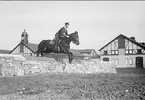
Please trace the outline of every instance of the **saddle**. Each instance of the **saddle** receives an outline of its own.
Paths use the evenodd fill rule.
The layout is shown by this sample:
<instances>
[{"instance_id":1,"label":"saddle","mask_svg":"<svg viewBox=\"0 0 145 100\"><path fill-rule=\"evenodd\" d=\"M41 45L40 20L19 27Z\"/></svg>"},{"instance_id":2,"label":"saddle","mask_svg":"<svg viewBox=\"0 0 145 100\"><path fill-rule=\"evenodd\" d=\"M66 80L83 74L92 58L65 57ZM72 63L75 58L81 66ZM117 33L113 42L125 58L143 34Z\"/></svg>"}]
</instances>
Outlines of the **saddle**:
<instances>
[{"instance_id":1,"label":"saddle","mask_svg":"<svg viewBox=\"0 0 145 100\"><path fill-rule=\"evenodd\" d=\"M54 44L55 43L54 40L52 40L48 43L50 44Z\"/></svg>"}]
</instances>

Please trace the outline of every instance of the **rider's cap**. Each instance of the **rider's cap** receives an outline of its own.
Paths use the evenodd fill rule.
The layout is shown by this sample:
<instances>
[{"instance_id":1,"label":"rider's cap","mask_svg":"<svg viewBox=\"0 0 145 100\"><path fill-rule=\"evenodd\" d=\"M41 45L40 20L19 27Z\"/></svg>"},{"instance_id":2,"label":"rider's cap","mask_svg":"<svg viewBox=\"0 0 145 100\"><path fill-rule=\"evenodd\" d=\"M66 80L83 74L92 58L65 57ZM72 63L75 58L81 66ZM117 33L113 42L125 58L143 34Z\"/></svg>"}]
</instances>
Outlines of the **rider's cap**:
<instances>
[{"instance_id":1,"label":"rider's cap","mask_svg":"<svg viewBox=\"0 0 145 100\"><path fill-rule=\"evenodd\" d=\"M66 22L65 25L69 25L69 22Z\"/></svg>"}]
</instances>

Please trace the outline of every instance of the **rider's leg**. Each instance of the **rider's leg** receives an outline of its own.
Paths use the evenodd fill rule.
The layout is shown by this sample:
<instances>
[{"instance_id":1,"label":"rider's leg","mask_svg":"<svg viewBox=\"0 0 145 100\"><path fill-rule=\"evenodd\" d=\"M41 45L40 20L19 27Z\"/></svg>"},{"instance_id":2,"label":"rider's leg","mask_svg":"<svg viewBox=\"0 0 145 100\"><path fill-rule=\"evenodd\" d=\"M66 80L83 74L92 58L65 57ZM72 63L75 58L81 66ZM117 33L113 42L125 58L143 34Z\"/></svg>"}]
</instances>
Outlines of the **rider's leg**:
<instances>
[{"instance_id":1,"label":"rider's leg","mask_svg":"<svg viewBox=\"0 0 145 100\"><path fill-rule=\"evenodd\" d=\"M60 52L59 46L60 42L59 38L58 40L57 38L56 41L55 45L54 50L58 50L56 51Z\"/></svg>"},{"instance_id":2,"label":"rider's leg","mask_svg":"<svg viewBox=\"0 0 145 100\"><path fill-rule=\"evenodd\" d=\"M60 53L60 47L59 49L60 41L62 40L58 40L57 45L57 49Z\"/></svg>"},{"instance_id":3,"label":"rider's leg","mask_svg":"<svg viewBox=\"0 0 145 100\"><path fill-rule=\"evenodd\" d=\"M53 49L57 49L58 39L56 39L55 44L55 48Z\"/></svg>"}]
</instances>

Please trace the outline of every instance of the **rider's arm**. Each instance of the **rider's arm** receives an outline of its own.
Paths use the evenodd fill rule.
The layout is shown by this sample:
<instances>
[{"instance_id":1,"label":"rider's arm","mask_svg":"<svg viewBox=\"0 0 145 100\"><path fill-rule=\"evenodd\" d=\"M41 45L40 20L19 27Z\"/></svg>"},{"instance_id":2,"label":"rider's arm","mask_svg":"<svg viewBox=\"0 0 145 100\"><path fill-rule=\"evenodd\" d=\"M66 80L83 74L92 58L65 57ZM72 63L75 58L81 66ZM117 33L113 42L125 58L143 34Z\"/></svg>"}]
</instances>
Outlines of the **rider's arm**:
<instances>
[{"instance_id":1,"label":"rider's arm","mask_svg":"<svg viewBox=\"0 0 145 100\"><path fill-rule=\"evenodd\" d=\"M65 33L63 33L63 36L68 37L69 37L69 35Z\"/></svg>"},{"instance_id":2,"label":"rider's arm","mask_svg":"<svg viewBox=\"0 0 145 100\"><path fill-rule=\"evenodd\" d=\"M66 37L70 37L69 36L66 29L64 28L62 28L61 31L62 35Z\"/></svg>"}]
</instances>

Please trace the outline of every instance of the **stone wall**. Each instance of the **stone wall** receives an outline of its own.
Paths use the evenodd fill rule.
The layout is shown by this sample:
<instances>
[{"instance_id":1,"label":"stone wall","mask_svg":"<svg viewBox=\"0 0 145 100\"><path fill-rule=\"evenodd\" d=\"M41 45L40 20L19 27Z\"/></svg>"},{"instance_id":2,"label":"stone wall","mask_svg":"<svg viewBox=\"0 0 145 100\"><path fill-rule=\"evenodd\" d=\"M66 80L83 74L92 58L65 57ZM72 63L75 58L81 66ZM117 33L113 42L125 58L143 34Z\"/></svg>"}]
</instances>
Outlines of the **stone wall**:
<instances>
[{"instance_id":1,"label":"stone wall","mask_svg":"<svg viewBox=\"0 0 145 100\"><path fill-rule=\"evenodd\" d=\"M70 64L68 63L68 59L55 58L56 59L45 57L28 57L26 58L22 56L6 55L0 55L0 74L3 76L7 76L9 77L14 76L29 75L37 73L59 73L63 72L70 73L80 73L84 74L99 73L116 73L115 67L113 63L111 62L103 62L96 59L92 60L86 60L78 59L74 59L72 64Z\"/></svg>"},{"instance_id":2,"label":"stone wall","mask_svg":"<svg viewBox=\"0 0 145 100\"><path fill-rule=\"evenodd\" d=\"M24 75L23 72L24 74L23 65L22 67L23 62L26 62L26 58L22 56L18 55L4 54L0 54L0 75L3 76L13 76L18 75L16 76Z\"/></svg>"}]
</instances>

